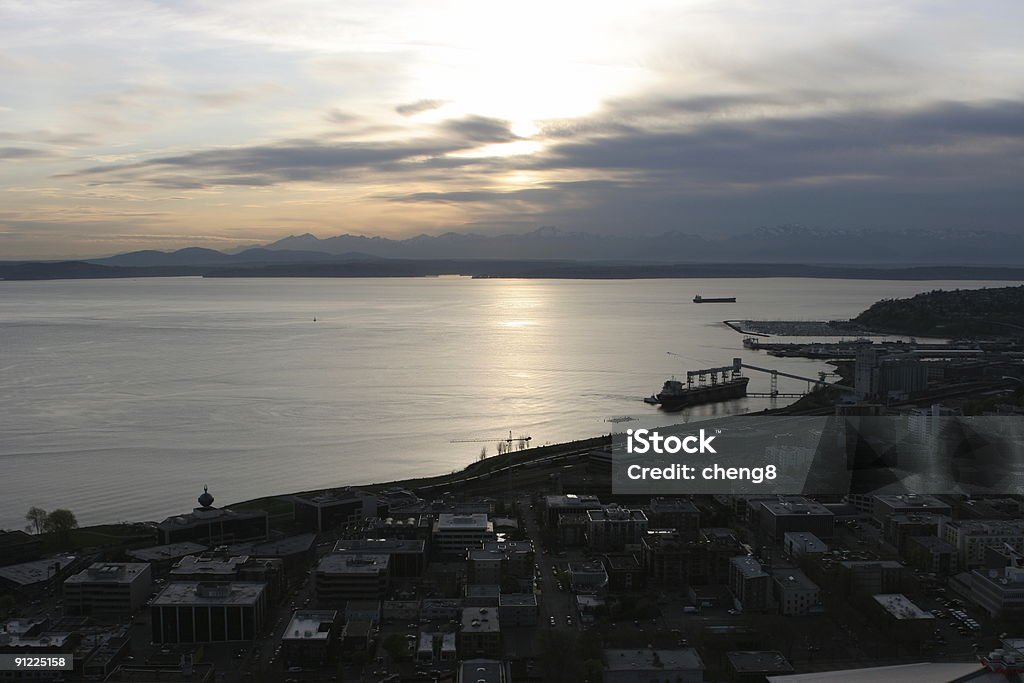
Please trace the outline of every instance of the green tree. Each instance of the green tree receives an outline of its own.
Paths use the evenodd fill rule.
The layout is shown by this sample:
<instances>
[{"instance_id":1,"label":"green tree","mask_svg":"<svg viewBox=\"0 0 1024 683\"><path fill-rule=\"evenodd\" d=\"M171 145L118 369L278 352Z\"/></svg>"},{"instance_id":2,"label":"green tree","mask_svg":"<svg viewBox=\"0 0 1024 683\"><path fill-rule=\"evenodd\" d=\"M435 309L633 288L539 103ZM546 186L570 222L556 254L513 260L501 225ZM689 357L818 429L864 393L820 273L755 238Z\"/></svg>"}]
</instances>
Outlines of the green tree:
<instances>
[{"instance_id":1,"label":"green tree","mask_svg":"<svg viewBox=\"0 0 1024 683\"><path fill-rule=\"evenodd\" d=\"M60 534L66 536L73 529L79 526L74 514L70 510L64 509L57 509L47 514L43 527L45 532Z\"/></svg>"},{"instance_id":2,"label":"green tree","mask_svg":"<svg viewBox=\"0 0 1024 683\"><path fill-rule=\"evenodd\" d=\"M32 505L24 517L28 523L25 529L33 533L38 534L42 533L45 528L45 524L48 514L46 510Z\"/></svg>"}]
</instances>

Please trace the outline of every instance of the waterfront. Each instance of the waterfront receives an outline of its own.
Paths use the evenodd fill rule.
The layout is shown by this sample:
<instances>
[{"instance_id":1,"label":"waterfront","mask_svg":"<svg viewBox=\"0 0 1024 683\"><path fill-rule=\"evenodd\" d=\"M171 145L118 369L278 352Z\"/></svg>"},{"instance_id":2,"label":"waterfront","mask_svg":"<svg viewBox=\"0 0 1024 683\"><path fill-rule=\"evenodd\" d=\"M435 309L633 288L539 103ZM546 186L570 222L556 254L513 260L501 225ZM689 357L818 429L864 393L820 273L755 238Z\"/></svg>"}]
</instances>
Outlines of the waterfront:
<instances>
[{"instance_id":1,"label":"waterfront","mask_svg":"<svg viewBox=\"0 0 1024 683\"><path fill-rule=\"evenodd\" d=\"M611 416L635 416L646 426L679 421L641 403L668 375L690 369L728 364L734 356L752 355L722 319L816 320L851 317L881 298L910 295L944 286L968 288L1016 283L776 279L597 281L572 280L366 279L213 280L175 279L0 282L0 471L6 492L0 505L0 528L20 528L29 505L70 508L82 524L161 517L188 510L206 483L219 504L287 491L446 473L474 460L484 445L494 454L495 442L451 444L451 440L530 434L535 445L607 433ZM749 398L687 412L694 416L758 410L772 406L768 399ZM763 358L762 364L810 376L825 365L800 358ZM737 304L694 305L689 300L696 294L738 296ZM768 391L768 376L751 376L750 391Z\"/></svg>"}]
</instances>

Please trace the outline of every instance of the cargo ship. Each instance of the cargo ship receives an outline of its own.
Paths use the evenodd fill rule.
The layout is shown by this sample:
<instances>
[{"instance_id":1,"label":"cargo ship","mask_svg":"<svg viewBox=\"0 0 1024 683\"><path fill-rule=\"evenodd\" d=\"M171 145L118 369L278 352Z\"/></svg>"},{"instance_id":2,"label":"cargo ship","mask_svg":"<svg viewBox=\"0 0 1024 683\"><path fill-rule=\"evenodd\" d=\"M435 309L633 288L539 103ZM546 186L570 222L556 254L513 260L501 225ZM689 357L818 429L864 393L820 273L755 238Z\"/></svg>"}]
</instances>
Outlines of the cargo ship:
<instances>
[{"instance_id":1,"label":"cargo ship","mask_svg":"<svg viewBox=\"0 0 1024 683\"><path fill-rule=\"evenodd\" d=\"M735 303L738 299L735 297L703 297L698 294L692 299L693 303Z\"/></svg>"},{"instance_id":2,"label":"cargo ship","mask_svg":"<svg viewBox=\"0 0 1024 683\"><path fill-rule=\"evenodd\" d=\"M644 399L647 404L658 405L663 409L669 411L679 410L688 407L731 400L746 397L749 377L735 376L730 379L715 383L694 385L693 383L672 379L665 381L661 392Z\"/></svg>"}]
</instances>

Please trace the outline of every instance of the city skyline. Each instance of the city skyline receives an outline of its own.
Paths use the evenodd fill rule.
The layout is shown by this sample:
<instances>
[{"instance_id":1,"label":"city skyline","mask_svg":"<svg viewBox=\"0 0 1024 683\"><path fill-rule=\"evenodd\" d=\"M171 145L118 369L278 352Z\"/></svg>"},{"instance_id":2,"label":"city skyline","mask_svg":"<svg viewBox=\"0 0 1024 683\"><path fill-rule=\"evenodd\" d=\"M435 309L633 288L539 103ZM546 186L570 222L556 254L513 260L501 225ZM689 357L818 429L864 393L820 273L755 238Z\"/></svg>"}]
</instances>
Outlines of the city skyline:
<instances>
[{"instance_id":1,"label":"city skyline","mask_svg":"<svg viewBox=\"0 0 1024 683\"><path fill-rule=\"evenodd\" d=\"M504 14L472 3L421 5L247 3L244 10L202 3L49 3L0 3L0 190L0 258L65 258L192 246L228 249L308 232L323 237L347 233L401 238L452 231L490 234L526 232L543 225L602 234L737 234L763 225L798 224L824 228L988 230L1018 233L1024 98L1017 73L1024 55L1017 34L1021 9L1010 3L764 3L518 4Z\"/></svg>"}]
</instances>

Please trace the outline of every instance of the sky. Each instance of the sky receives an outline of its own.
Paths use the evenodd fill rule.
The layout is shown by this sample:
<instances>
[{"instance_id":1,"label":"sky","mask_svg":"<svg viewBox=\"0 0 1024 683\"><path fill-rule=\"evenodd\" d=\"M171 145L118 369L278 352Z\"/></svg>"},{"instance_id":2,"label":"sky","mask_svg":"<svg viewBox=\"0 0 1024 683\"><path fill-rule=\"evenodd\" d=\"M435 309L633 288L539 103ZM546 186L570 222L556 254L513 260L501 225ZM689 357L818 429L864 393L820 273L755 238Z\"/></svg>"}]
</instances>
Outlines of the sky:
<instances>
[{"instance_id":1,"label":"sky","mask_svg":"<svg viewBox=\"0 0 1024 683\"><path fill-rule=\"evenodd\" d=\"M0 258L66 258L188 246L229 249L308 232L324 237L345 233L401 237L449 232L525 232L543 225L605 234L734 234L778 224L834 229L1024 230L1024 5L1016 0L900 2L803 0L541 1L494 2L464 1L92 1L0 0Z\"/></svg>"}]
</instances>

